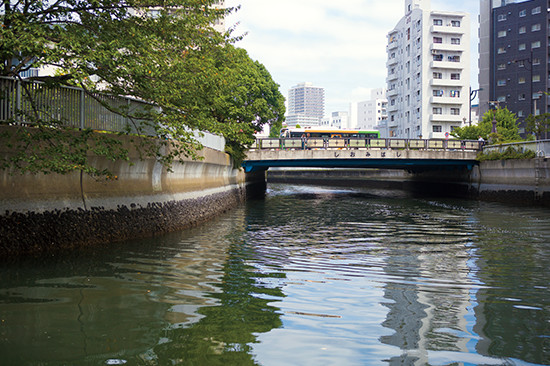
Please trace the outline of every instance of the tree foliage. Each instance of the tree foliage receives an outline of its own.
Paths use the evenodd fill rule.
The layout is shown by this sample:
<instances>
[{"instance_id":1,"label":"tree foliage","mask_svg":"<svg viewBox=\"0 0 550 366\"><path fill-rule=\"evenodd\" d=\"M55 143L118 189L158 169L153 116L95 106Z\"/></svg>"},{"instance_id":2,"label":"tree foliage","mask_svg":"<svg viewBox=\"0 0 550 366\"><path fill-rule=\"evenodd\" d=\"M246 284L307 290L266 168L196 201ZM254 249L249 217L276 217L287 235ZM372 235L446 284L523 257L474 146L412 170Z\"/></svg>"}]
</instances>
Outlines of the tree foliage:
<instances>
[{"instance_id":1,"label":"tree foliage","mask_svg":"<svg viewBox=\"0 0 550 366\"><path fill-rule=\"evenodd\" d=\"M491 140L491 142L496 143L521 140L516 115L508 110L507 108L499 108L493 111L487 111L480 122L476 125L455 128L452 134L455 137L461 139L477 140L480 136L486 140ZM492 134L492 125L493 119L495 119L497 132Z\"/></svg>"},{"instance_id":2,"label":"tree foliage","mask_svg":"<svg viewBox=\"0 0 550 366\"><path fill-rule=\"evenodd\" d=\"M48 2L2 0L0 12L0 60L0 76L20 78L23 72L33 67L54 67L55 75L37 78L51 86L70 85L84 88L91 96L98 92L121 96L131 96L155 106L134 116L127 109L119 108L115 111L133 120L141 131L153 129L160 139L149 139L149 144L141 147L145 154L156 156L168 166L177 158L183 156L197 157L196 151L202 147L194 139L191 128L223 135L234 154L241 154L252 141L253 132L261 129L264 124L280 124L284 114L284 100L271 76L262 64L251 59L245 51L232 45L240 37L232 37L232 30L222 33L215 31L212 25L236 8L222 9L215 6L217 0L61 0ZM98 141L111 138L84 133L78 148L70 142L77 135L52 116L46 119L40 113L36 113L31 134L37 146L57 145L54 151L61 155L61 160L78 161L78 164L68 164L66 169L94 169L86 165L86 150L99 145L113 146L111 142ZM14 166L23 171L57 171L44 165L31 166L43 158L43 152L30 159L4 161L5 166ZM110 158L123 159L127 156L122 148L101 150ZM13 140L21 133L5 137ZM53 135L51 127L57 128Z\"/></svg>"},{"instance_id":3,"label":"tree foliage","mask_svg":"<svg viewBox=\"0 0 550 366\"><path fill-rule=\"evenodd\" d=\"M526 119L526 131L535 135L537 139L546 139L550 130L550 113L545 113L540 115L534 116L531 113Z\"/></svg>"}]
</instances>

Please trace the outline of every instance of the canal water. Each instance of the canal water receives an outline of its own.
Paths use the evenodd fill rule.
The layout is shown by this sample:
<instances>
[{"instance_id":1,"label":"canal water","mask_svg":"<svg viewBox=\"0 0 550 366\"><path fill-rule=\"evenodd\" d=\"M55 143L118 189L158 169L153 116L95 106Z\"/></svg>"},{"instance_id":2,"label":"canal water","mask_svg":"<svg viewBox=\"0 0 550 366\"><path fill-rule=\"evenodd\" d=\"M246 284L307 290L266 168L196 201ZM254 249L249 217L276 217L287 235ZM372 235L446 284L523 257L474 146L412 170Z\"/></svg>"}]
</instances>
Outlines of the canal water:
<instances>
[{"instance_id":1,"label":"canal water","mask_svg":"<svg viewBox=\"0 0 550 366\"><path fill-rule=\"evenodd\" d=\"M0 365L445 365L550 365L550 210L542 208L516 207L499 204L411 197L393 192L309 186L270 185L265 199L250 202L198 228L151 239L112 244L104 247L1 263L0 272Z\"/></svg>"}]
</instances>

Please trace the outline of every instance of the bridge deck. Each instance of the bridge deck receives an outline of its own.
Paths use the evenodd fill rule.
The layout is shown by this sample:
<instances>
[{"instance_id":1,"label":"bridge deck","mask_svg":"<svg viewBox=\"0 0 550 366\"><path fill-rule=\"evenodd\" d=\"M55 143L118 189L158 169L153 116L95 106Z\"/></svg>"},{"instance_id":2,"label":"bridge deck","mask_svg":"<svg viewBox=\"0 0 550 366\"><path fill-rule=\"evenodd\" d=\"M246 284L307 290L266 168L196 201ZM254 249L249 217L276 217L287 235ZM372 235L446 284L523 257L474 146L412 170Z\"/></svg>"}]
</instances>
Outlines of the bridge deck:
<instances>
[{"instance_id":1,"label":"bridge deck","mask_svg":"<svg viewBox=\"0 0 550 366\"><path fill-rule=\"evenodd\" d=\"M455 150L415 150L399 149L345 148L343 149L314 149L310 150L298 149L262 149L250 150L247 155L247 159L243 162L243 166L247 172L252 171L266 169L270 167L324 167L328 168L345 167L368 168L415 169L446 167L464 167L471 169L476 163L477 151Z\"/></svg>"}]
</instances>

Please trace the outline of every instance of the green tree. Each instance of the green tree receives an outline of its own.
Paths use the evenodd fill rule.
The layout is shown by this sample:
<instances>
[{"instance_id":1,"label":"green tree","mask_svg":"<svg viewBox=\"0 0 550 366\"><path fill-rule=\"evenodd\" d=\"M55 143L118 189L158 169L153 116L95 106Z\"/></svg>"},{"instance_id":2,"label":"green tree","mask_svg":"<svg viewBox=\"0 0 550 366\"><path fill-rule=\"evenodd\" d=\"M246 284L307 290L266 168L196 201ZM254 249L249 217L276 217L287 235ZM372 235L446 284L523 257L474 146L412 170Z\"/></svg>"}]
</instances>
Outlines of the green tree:
<instances>
[{"instance_id":1,"label":"green tree","mask_svg":"<svg viewBox=\"0 0 550 366\"><path fill-rule=\"evenodd\" d=\"M535 134L536 138L539 139L547 138L548 133L550 130L550 113L545 113L540 115L534 116L531 113L526 119L526 131L530 133Z\"/></svg>"},{"instance_id":2,"label":"green tree","mask_svg":"<svg viewBox=\"0 0 550 366\"><path fill-rule=\"evenodd\" d=\"M57 71L55 76L37 78L52 86L72 85L84 88L91 96L98 92L119 96L131 96L155 106L135 114L123 107L118 108L105 104L106 107L131 119L140 132L154 130L157 136L170 138L144 140L146 146L140 146L144 154L157 157L168 166L180 156L195 156L200 144L195 141L191 129L223 134L234 151L242 154L255 130L267 123L278 123L284 114L283 99L265 67L231 45L238 39L231 32L219 33L211 25L234 9L221 9L216 7L217 0L61 0L53 2L27 2L3 0L0 13L0 57L2 61L0 75L21 78L21 73L32 67L53 66ZM17 167L20 171L66 172L76 169L83 169L94 174L103 174L89 165L85 152L95 146L108 146L97 150L112 159L124 159L126 152L111 136L97 136L75 142L75 132L50 115L36 104L36 114L28 117L36 128L3 136L19 154L3 162L3 166ZM54 169L41 163L45 156L54 153L60 156L59 163ZM25 156L21 149L36 146L36 155ZM45 154L41 146L55 147ZM25 134L31 134L30 141L21 141ZM32 97L32 91L25 91L27 96ZM56 129L53 137L51 129L54 125Z\"/></svg>"},{"instance_id":3,"label":"green tree","mask_svg":"<svg viewBox=\"0 0 550 366\"><path fill-rule=\"evenodd\" d=\"M517 122L517 118L515 114L511 112L506 108L499 108L493 111L487 111L477 125L457 128L452 132L452 135L460 139L476 139L480 136L486 140L491 139L492 143L497 143L509 141L516 141L521 139ZM493 119L496 119L496 123L497 133L492 133L492 123Z\"/></svg>"}]
</instances>

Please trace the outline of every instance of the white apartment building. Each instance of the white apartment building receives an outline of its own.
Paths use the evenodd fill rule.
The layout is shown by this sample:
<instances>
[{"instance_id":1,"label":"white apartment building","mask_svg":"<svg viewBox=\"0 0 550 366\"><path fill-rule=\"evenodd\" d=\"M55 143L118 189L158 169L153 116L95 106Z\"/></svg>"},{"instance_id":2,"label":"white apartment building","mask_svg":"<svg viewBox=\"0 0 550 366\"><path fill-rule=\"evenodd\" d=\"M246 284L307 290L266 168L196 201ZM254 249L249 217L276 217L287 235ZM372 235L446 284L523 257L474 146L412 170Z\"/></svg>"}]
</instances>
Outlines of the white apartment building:
<instances>
[{"instance_id":1,"label":"white apartment building","mask_svg":"<svg viewBox=\"0 0 550 366\"><path fill-rule=\"evenodd\" d=\"M385 88L380 88L371 90L371 98L366 101L358 102L356 109L356 119L355 128L363 130L378 130L379 126L387 119L387 101Z\"/></svg>"},{"instance_id":2,"label":"white apartment building","mask_svg":"<svg viewBox=\"0 0 550 366\"><path fill-rule=\"evenodd\" d=\"M300 124L301 127L312 126L319 126L324 116L324 103L325 93L324 88L315 86L309 82L305 82L296 85L289 89L286 123L290 128Z\"/></svg>"},{"instance_id":3,"label":"white apartment building","mask_svg":"<svg viewBox=\"0 0 550 366\"><path fill-rule=\"evenodd\" d=\"M388 110L387 128L389 137L410 138L445 138L456 127L462 127L469 117L470 53L470 14L459 12L431 11L430 0L405 0L405 15L388 35L387 54L387 88Z\"/></svg>"}]
</instances>

